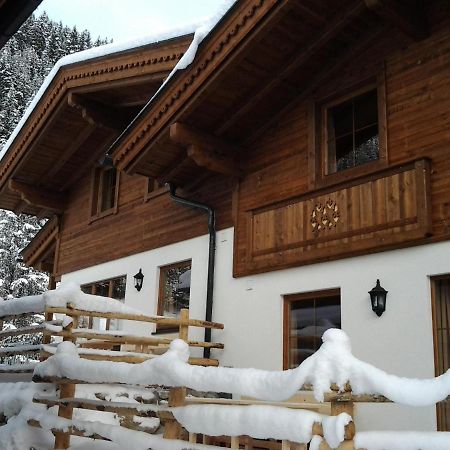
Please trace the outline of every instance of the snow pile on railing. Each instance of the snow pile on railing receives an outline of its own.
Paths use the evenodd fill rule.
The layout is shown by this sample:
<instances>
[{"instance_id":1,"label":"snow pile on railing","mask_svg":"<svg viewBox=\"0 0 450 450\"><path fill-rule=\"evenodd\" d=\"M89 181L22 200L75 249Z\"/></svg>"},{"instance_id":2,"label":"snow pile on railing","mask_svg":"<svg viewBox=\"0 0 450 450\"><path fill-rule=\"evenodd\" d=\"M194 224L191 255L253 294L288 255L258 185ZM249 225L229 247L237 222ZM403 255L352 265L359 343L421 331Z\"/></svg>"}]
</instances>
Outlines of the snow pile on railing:
<instances>
[{"instance_id":1,"label":"snow pile on railing","mask_svg":"<svg viewBox=\"0 0 450 450\"><path fill-rule=\"evenodd\" d=\"M69 342L60 344L55 355L35 368L35 377L43 379L50 377L58 377L96 383L120 383L142 385L186 386L199 391L226 392L264 400L281 401L290 398L305 384L313 385L314 397L322 403L325 394L331 392L330 386L336 384L342 392L350 382L353 394L371 394L382 395L399 404L415 406L431 405L443 400L450 395L450 371L436 378L420 380L396 377L359 360L352 355L348 336L342 330L330 329L323 334L323 344L318 351L295 369L283 371L267 371L263 370L192 366L187 363L189 356L189 347L183 340L174 340L165 354L139 364L118 363L107 361L93 361L80 359L75 345Z\"/></svg>"},{"instance_id":2,"label":"snow pile on railing","mask_svg":"<svg viewBox=\"0 0 450 450\"><path fill-rule=\"evenodd\" d=\"M0 413L2 414L7 418L17 415L22 409L26 405L31 403L34 396L37 395L55 395L55 386L52 384L39 384L28 382L17 382L13 383L0 383Z\"/></svg>"},{"instance_id":3,"label":"snow pile on railing","mask_svg":"<svg viewBox=\"0 0 450 450\"><path fill-rule=\"evenodd\" d=\"M332 448L337 448L344 439L345 428L352 420L351 416L345 413L334 416L326 416L310 411L299 409L292 409L273 406L255 406L206 405L191 405L171 409L176 419L188 432L203 434L210 436L238 436L247 435L259 439L271 439L287 440L298 443L309 443L312 438L312 432L314 424L322 424L325 439Z\"/></svg>"},{"instance_id":4,"label":"snow pile on railing","mask_svg":"<svg viewBox=\"0 0 450 450\"><path fill-rule=\"evenodd\" d=\"M72 281L67 283L63 283L55 290L48 291L40 295L31 296L6 300L0 303L0 317L32 313L43 313L46 306L66 308L68 304L72 307L85 311L89 311L105 313L114 313L135 314L142 315L141 311L127 306L117 300L106 297L88 294L81 291L80 286Z\"/></svg>"},{"instance_id":5,"label":"snow pile on railing","mask_svg":"<svg viewBox=\"0 0 450 450\"><path fill-rule=\"evenodd\" d=\"M40 313L44 312L45 306L43 295L34 295L32 296L27 296L19 298L15 298L8 300L3 300L0 304L0 317L4 317L8 316L25 314Z\"/></svg>"}]
</instances>

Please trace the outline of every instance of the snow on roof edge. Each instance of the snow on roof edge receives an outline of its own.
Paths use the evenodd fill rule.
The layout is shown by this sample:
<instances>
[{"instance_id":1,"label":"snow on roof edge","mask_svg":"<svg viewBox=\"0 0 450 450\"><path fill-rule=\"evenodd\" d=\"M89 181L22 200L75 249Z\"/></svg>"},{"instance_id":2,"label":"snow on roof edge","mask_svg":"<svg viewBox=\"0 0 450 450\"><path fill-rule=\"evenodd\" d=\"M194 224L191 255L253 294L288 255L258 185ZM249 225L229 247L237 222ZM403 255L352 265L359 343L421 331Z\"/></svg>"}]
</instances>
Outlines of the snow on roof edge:
<instances>
[{"instance_id":1,"label":"snow on roof edge","mask_svg":"<svg viewBox=\"0 0 450 450\"><path fill-rule=\"evenodd\" d=\"M115 140L110 146L107 152L110 155L123 139L128 132L147 110L155 99L159 96L166 86L176 73L185 69L194 61L197 51L200 45L212 32L237 2L239 0L223 0L216 14L212 16L208 20L204 22L203 26L195 30L194 37L189 47L183 56L174 67L168 76L150 99L138 113L124 130Z\"/></svg>"},{"instance_id":2,"label":"snow on roof edge","mask_svg":"<svg viewBox=\"0 0 450 450\"><path fill-rule=\"evenodd\" d=\"M21 119L5 143L0 152L0 162L1 162L36 107L42 98L60 69L70 65L123 52L141 47L166 41L179 37L195 33L195 31L205 23L205 21L201 21L173 29L134 39L121 41L100 46L67 55L59 59L47 76L31 102L26 109Z\"/></svg>"}]
</instances>

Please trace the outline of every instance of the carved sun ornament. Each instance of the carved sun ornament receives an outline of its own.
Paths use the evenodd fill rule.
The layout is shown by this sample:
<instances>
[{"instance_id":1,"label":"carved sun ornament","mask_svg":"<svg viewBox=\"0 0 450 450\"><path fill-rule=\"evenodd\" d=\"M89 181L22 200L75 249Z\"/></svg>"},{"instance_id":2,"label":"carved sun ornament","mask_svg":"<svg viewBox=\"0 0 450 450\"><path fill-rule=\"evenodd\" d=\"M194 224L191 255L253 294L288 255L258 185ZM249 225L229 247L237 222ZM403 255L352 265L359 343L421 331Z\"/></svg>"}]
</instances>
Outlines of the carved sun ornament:
<instances>
[{"instance_id":1,"label":"carved sun ornament","mask_svg":"<svg viewBox=\"0 0 450 450\"><path fill-rule=\"evenodd\" d=\"M336 226L340 218L339 208L334 200L329 199L325 204L319 203L315 205L311 214L311 218L310 222L314 233L318 233L327 229L331 229Z\"/></svg>"}]
</instances>

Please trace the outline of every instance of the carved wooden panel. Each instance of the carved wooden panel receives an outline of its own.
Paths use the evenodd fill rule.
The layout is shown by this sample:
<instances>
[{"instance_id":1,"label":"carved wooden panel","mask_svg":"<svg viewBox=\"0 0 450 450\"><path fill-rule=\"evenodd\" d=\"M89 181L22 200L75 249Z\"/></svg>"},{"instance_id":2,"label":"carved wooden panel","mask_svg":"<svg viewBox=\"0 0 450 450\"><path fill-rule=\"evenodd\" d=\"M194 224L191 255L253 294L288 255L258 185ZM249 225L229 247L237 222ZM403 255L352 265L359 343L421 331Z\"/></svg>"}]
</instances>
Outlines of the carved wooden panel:
<instances>
[{"instance_id":1,"label":"carved wooden panel","mask_svg":"<svg viewBox=\"0 0 450 450\"><path fill-rule=\"evenodd\" d=\"M237 233L247 233L245 255L245 273L258 272L330 259L376 251L410 242L428 236L431 231L429 164L428 160L420 160L410 164L386 170L358 180L261 208L246 211L246 225L238 224ZM236 248L237 253L242 255L243 249ZM243 241L238 238L238 243Z\"/></svg>"}]
</instances>

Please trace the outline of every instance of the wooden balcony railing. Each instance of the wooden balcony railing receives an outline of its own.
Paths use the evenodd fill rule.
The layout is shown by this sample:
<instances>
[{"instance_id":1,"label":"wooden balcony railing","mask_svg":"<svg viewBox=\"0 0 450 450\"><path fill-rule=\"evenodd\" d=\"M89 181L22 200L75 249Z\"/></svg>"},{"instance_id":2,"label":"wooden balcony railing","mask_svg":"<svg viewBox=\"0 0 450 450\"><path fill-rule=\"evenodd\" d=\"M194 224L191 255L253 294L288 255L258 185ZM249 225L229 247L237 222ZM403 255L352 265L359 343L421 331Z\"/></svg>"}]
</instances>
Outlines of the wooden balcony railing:
<instances>
[{"instance_id":1,"label":"wooden balcony railing","mask_svg":"<svg viewBox=\"0 0 450 450\"><path fill-rule=\"evenodd\" d=\"M403 165L383 170L362 178L332 186L281 202L250 210L245 213L245 219L238 222L237 231L235 273L239 275L305 264L402 246L431 235L430 164L428 160L422 159Z\"/></svg>"}]
</instances>

